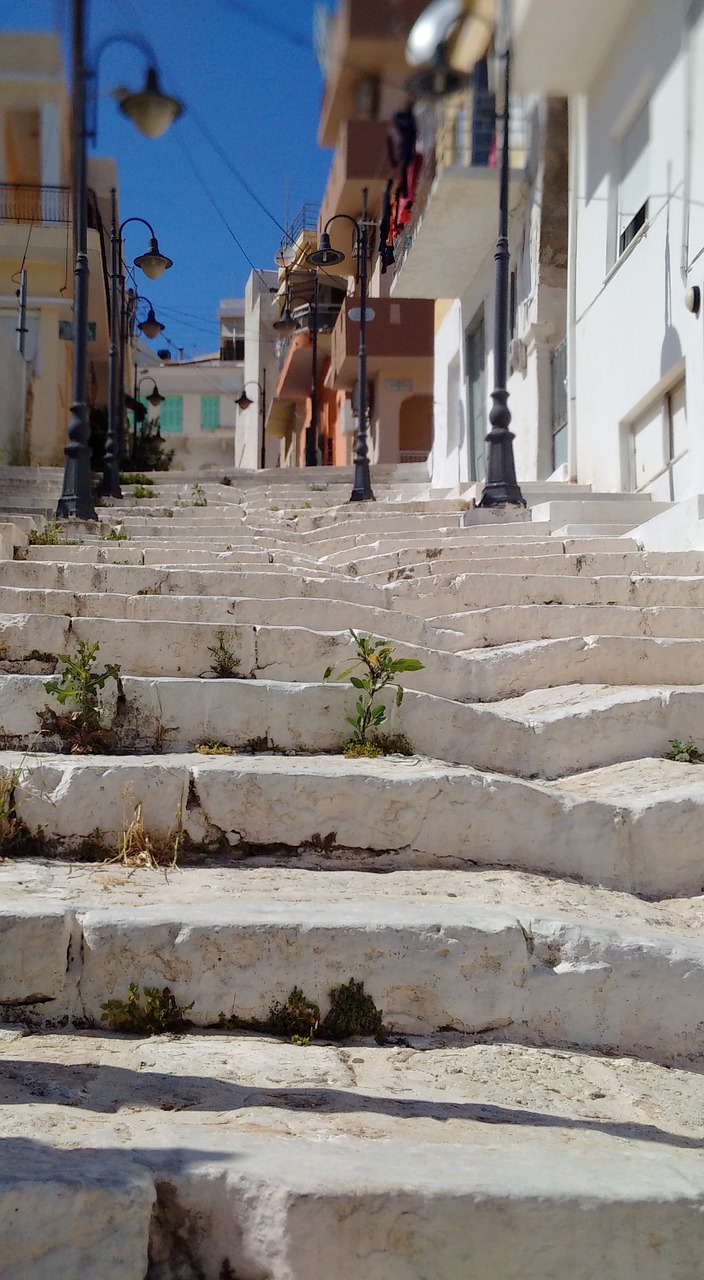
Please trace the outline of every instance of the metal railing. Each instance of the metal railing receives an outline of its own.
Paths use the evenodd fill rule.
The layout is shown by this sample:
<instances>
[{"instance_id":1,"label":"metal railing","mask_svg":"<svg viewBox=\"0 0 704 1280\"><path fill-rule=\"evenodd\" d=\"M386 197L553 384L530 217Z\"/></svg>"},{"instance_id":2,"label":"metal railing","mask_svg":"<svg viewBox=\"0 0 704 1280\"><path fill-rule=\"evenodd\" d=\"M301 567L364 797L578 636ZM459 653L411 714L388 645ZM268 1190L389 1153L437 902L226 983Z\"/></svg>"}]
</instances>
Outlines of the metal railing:
<instances>
[{"instance_id":1,"label":"metal railing","mask_svg":"<svg viewBox=\"0 0 704 1280\"><path fill-rule=\"evenodd\" d=\"M418 463L427 462L429 455L429 451L427 450L400 450L399 455L399 463Z\"/></svg>"},{"instance_id":2,"label":"metal railing","mask_svg":"<svg viewBox=\"0 0 704 1280\"><path fill-rule=\"evenodd\" d=\"M67 224L70 220L70 188L61 186L46 186L30 184L12 184L2 183L0 187L0 221L10 221L22 223L53 224Z\"/></svg>"}]
</instances>

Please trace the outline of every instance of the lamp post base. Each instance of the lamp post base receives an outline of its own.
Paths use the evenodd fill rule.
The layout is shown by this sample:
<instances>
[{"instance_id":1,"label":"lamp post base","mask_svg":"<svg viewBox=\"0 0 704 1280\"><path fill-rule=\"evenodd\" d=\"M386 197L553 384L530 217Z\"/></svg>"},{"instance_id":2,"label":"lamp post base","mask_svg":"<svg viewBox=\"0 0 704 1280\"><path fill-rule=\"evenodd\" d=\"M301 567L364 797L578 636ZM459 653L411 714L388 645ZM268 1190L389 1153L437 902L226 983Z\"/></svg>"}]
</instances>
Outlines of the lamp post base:
<instances>
[{"instance_id":1,"label":"lamp post base","mask_svg":"<svg viewBox=\"0 0 704 1280\"><path fill-rule=\"evenodd\" d=\"M368 501L376 501L375 496L372 490L368 459L363 463L355 463L355 468L353 486L349 501L351 502Z\"/></svg>"}]
</instances>

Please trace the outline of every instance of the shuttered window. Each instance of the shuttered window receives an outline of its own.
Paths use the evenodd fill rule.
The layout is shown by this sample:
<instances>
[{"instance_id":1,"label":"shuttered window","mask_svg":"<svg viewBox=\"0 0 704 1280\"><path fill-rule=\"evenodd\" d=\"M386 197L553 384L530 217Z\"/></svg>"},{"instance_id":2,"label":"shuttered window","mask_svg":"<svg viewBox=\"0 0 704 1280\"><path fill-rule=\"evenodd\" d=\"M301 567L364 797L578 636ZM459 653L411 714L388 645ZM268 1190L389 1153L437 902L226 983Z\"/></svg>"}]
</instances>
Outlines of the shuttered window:
<instances>
[{"instance_id":1,"label":"shuttered window","mask_svg":"<svg viewBox=\"0 0 704 1280\"><path fill-rule=\"evenodd\" d=\"M217 429L220 425L220 396L201 396L201 429L205 431L209 431Z\"/></svg>"},{"instance_id":2,"label":"shuttered window","mask_svg":"<svg viewBox=\"0 0 704 1280\"><path fill-rule=\"evenodd\" d=\"M181 434L183 429L183 396L167 396L159 408L160 426L161 434Z\"/></svg>"}]
</instances>

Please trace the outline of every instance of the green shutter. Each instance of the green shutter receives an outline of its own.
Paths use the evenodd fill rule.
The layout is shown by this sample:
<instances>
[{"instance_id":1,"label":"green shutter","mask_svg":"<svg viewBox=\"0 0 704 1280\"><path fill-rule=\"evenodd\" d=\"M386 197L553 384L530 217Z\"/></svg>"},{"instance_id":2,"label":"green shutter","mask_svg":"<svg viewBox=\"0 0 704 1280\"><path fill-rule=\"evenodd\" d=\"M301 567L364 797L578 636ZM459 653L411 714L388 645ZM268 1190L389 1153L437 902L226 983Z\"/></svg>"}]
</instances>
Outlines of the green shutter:
<instances>
[{"instance_id":1,"label":"green shutter","mask_svg":"<svg viewBox=\"0 0 704 1280\"><path fill-rule=\"evenodd\" d=\"M183 396L167 396L159 407L160 427L162 434L181 434L183 429Z\"/></svg>"},{"instance_id":2,"label":"green shutter","mask_svg":"<svg viewBox=\"0 0 704 1280\"><path fill-rule=\"evenodd\" d=\"M201 429L205 431L209 431L217 429L220 424L220 396L201 396Z\"/></svg>"}]
</instances>

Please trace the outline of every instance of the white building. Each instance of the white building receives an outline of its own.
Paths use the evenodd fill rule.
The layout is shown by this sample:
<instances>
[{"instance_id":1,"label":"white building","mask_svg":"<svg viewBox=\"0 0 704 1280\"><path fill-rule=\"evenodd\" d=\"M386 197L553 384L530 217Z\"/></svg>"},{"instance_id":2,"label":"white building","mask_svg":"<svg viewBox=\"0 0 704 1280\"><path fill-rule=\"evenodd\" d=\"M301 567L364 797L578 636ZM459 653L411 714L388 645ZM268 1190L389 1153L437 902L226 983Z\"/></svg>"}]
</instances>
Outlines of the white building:
<instances>
[{"instance_id":1,"label":"white building","mask_svg":"<svg viewBox=\"0 0 704 1280\"><path fill-rule=\"evenodd\" d=\"M577 13L564 26L565 49L556 49L550 73L545 62L545 87L570 94L570 282L568 302L570 474L600 490L648 490L659 500L679 500L704 491L704 441L699 425L704 419L704 341L701 312L687 310L687 291L704 285L704 5L698 0L610 0L604 11L610 26L598 48ZM552 80L558 67L564 78Z\"/></svg>"},{"instance_id":2,"label":"white building","mask_svg":"<svg viewBox=\"0 0 704 1280\"><path fill-rule=\"evenodd\" d=\"M704 492L704 440L697 428L704 411L704 317L699 305L704 284L704 0L512 0L511 13L513 87L511 165L511 315L509 388L518 480L544 479L555 473L603 491L650 491L659 500L678 500ZM470 95L424 109L430 120L427 177L395 276L394 290L436 297L433 483L440 488L482 477L484 435L493 379L493 305L498 173L477 143L476 116L481 77ZM477 58L480 25L468 0L465 24L475 32L470 62L464 40L465 69ZM527 127L521 139L518 123L522 115Z\"/></svg>"}]
</instances>

